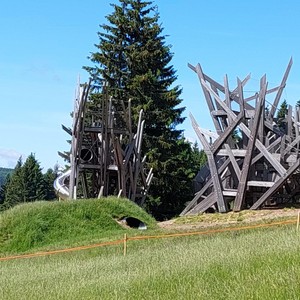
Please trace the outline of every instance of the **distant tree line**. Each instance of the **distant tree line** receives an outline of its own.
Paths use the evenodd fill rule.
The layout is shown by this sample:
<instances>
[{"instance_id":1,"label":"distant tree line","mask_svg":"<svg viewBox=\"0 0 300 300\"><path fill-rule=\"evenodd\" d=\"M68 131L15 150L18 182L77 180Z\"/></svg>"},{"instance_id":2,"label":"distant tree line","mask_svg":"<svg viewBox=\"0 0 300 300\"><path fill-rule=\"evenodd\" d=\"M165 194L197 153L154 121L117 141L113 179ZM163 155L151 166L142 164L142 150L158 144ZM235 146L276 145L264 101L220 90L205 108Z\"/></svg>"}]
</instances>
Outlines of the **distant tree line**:
<instances>
[{"instance_id":1,"label":"distant tree line","mask_svg":"<svg viewBox=\"0 0 300 300\"><path fill-rule=\"evenodd\" d=\"M13 171L7 175L5 183L0 188L0 210L4 210L14 206L20 203L37 201L38 200L51 200L57 198L53 186L53 182L57 176L58 168L56 165L53 169L48 169L45 174L42 173L42 169L34 154L30 154L24 163L22 162L22 158L19 159Z\"/></svg>"}]
</instances>

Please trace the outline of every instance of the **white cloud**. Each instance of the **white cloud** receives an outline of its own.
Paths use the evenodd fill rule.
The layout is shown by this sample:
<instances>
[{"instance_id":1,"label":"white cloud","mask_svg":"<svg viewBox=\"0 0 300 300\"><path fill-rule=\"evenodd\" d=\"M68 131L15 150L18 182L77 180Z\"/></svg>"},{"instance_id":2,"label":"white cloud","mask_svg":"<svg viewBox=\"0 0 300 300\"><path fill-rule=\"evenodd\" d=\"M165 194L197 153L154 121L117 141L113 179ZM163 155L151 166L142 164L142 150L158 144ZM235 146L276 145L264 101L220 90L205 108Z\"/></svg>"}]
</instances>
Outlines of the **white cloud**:
<instances>
[{"instance_id":1,"label":"white cloud","mask_svg":"<svg viewBox=\"0 0 300 300\"><path fill-rule=\"evenodd\" d=\"M16 150L0 148L0 166L3 167L10 168L14 168L17 162L17 161L22 154L16 151Z\"/></svg>"}]
</instances>

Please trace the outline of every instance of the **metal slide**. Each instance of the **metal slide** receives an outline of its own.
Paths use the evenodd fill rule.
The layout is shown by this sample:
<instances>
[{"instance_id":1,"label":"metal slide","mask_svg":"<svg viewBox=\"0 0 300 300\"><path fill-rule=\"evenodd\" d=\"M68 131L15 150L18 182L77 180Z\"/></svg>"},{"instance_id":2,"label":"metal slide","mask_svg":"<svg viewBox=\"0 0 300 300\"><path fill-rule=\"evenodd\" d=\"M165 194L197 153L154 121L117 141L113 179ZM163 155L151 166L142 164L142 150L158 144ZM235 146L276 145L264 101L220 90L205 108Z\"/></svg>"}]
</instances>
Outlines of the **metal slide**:
<instances>
[{"instance_id":1,"label":"metal slide","mask_svg":"<svg viewBox=\"0 0 300 300\"><path fill-rule=\"evenodd\" d=\"M70 177L71 171L71 169L70 169L65 172L61 174L55 179L54 184L54 188L56 192L56 193L61 199L65 199L64 200L69 198L69 188L67 184L65 182L68 177Z\"/></svg>"}]
</instances>

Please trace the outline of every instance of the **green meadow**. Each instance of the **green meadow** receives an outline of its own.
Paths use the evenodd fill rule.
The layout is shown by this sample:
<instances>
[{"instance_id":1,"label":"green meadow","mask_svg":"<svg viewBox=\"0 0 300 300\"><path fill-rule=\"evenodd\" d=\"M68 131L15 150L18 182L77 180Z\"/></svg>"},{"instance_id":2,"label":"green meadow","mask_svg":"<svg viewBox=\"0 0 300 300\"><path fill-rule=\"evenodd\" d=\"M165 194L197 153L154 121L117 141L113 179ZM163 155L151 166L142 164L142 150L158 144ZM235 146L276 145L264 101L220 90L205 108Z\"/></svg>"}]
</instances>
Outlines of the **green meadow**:
<instances>
[{"instance_id":1,"label":"green meadow","mask_svg":"<svg viewBox=\"0 0 300 300\"><path fill-rule=\"evenodd\" d=\"M276 227L238 231L198 236L128 241L127 255L123 256L123 244L39 257L0 261L0 299L173 299L300 299L300 235L296 230L295 224ZM105 230L84 237L83 228L79 238L86 243L90 241L113 240L126 233L130 236L142 234L140 230L116 227L110 230L110 235L104 234ZM25 252L34 252L33 250L55 249L60 245L80 244L79 239L62 237L60 239L52 232L47 239L35 245L31 249L27 248ZM146 218L151 224L150 233L162 233L155 226L151 217L144 215L139 216ZM8 243L6 239L6 247L2 247L2 256L8 255ZM2 227L7 215L2 214L0 218ZM58 243L49 238L55 236ZM88 222L81 223L81 227L86 226ZM48 242L53 243L53 247Z\"/></svg>"}]
</instances>

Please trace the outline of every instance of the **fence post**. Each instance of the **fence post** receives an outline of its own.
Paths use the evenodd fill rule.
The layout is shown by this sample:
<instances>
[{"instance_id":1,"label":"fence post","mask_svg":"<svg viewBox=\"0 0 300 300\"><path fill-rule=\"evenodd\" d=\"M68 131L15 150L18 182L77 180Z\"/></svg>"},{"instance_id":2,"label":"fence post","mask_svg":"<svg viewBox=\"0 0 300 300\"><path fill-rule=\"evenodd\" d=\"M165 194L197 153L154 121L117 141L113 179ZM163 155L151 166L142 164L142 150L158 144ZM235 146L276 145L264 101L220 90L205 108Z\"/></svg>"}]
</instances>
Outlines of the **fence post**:
<instances>
[{"instance_id":1,"label":"fence post","mask_svg":"<svg viewBox=\"0 0 300 300\"><path fill-rule=\"evenodd\" d=\"M299 231L300 215L300 211L298 211L297 224L297 231Z\"/></svg>"},{"instance_id":2,"label":"fence post","mask_svg":"<svg viewBox=\"0 0 300 300\"><path fill-rule=\"evenodd\" d=\"M125 232L124 237L123 247L124 245L123 253L125 257L127 253L127 235Z\"/></svg>"}]
</instances>

